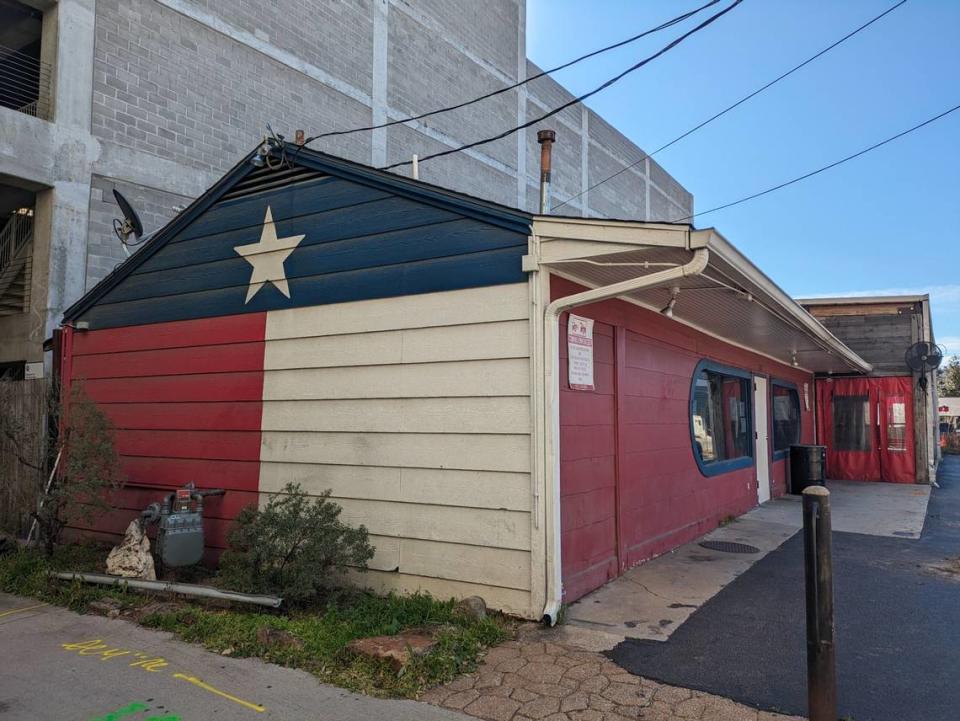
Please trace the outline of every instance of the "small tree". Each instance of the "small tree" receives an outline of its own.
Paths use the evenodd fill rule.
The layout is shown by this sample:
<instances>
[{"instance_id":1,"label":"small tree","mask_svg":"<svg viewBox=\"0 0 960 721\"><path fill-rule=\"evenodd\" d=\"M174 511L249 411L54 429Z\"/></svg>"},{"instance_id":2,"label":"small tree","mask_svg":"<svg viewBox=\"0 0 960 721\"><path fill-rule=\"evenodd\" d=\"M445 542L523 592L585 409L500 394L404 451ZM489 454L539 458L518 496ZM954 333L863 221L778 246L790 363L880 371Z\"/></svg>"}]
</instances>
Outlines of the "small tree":
<instances>
[{"instance_id":1,"label":"small tree","mask_svg":"<svg viewBox=\"0 0 960 721\"><path fill-rule=\"evenodd\" d=\"M956 397L960 396L960 357L954 355L946 365L940 368L937 373L938 393L939 397Z\"/></svg>"},{"instance_id":2,"label":"small tree","mask_svg":"<svg viewBox=\"0 0 960 721\"><path fill-rule=\"evenodd\" d=\"M340 584L347 567L364 569L374 553L365 526L353 528L340 521L341 506L329 500L330 490L311 498L299 485L290 483L278 494L274 494L264 508L247 507L242 510L228 539L230 547L221 558L221 578L228 587L241 591L255 593L278 593L291 603L305 603Z\"/></svg>"},{"instance_id":3,"label":"small tree","mask_svg":"<svg viewBox=\"0 0 960 721\"><path fill-rule=\"evenodd\" d=\"M73 387L65 412L61 435L61 459L59 468L33 516L37 522L39 537L48 555L52 555L55 545L60 541L64 528L82 521L89 524L97 517L110 509L107 493L122 486L119 458L114 446L112 423L83 390L79 383Z\"/></svg>"}]
</instances>

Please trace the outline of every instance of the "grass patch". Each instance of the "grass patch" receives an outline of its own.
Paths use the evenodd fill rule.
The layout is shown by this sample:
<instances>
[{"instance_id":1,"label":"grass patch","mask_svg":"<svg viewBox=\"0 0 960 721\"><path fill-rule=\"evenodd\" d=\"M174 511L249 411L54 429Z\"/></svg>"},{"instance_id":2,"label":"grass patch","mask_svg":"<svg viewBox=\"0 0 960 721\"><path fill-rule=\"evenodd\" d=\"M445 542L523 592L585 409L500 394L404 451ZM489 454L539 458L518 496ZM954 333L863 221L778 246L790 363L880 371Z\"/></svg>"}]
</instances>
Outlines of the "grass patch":
<instances>
[{"instance_id":1,"label":"grass patch","mask_svg":"<svg viewBox=\"0 0 960 721\"><path fill-rule=\"evenodd\" d=\"M51 579L48 574L53 570L101 572L105 550L86 546L63 546L51 560L34 550L23 550L0 557L0 591L36 598L83 613L90 602L110 598L122 606L125 616L148 627L168 631L182 639L234 657L256 657L282 665L304 669L326 682L376 696L416 697L428 687L446 682L474 669L483 650L512 636L512 622L496 614L479 621L456 614L454 601L440 601L427 595L399 596L379 596L364 592L350 592L313 608L285 613L216 606L205 602L179 600L175 603L156 604L160 597L110 588ZM390 664L359 657L345 650L348 643L357 638L394 634L413 629L429 629L438 643L428 655L414 658L398 672ZM288 645L262 643L257 637L261 628L272 628L292 634L300 643Z\"/></svg>"}]
</instances>

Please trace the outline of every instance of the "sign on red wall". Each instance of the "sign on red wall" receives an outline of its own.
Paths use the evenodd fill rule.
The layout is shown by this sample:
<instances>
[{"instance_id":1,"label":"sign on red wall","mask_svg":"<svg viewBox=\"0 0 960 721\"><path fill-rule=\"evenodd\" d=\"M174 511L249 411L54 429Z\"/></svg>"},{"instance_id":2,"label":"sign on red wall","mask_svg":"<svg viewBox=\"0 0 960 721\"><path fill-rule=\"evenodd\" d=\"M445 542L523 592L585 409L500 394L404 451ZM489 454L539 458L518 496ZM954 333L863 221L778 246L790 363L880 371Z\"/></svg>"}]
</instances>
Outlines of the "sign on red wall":
<instances>
[{"instance_id":1,"label":"sign on red wall","mask_svg":"<svg viewBox=\"0 0 960 721\"><path fill-rule=\"evenodd\" d=\"M570 314L568 320L568 381L571 389L580 390L594 390L593 343L593 320Z\"/></svg>"}]
</instances>

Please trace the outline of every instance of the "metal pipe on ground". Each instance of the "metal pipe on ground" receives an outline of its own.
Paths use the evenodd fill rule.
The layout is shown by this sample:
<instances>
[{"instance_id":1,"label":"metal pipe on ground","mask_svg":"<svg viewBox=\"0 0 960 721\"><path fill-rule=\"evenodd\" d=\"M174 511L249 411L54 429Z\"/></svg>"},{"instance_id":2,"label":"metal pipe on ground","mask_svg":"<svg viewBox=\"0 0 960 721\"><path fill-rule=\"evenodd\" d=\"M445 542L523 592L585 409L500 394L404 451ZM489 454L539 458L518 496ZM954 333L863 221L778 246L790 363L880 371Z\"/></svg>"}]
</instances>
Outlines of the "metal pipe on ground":
<instances>
[{"instance_id":1,"label":"metal pipe on ground","mask_svg":"<svg viewBox=\"0 0 960 721\"><path fill-rule=\"evenodd\" d=\"M802 491L806 601L808 713L810 721L837 721L834 606L831 531L830 493L824 486L811 486Z\"/></svg>"},{"instance_id":2,"label":"metal pipe on ground","mask_svg":"<svg viewBox=\"0 0 960 721\"><path fill-rule=\"evenodd\" d=\"M206 598L258 605L278 609L282 604L282 598L274 596L248 594L217 589L211 587L172 582L152 581L99 574L66 572L60 572L51 574L62 580L77 580L87 583L123 587L152 592L167 592L187 596Z\"/></svg>"}]
</instances>

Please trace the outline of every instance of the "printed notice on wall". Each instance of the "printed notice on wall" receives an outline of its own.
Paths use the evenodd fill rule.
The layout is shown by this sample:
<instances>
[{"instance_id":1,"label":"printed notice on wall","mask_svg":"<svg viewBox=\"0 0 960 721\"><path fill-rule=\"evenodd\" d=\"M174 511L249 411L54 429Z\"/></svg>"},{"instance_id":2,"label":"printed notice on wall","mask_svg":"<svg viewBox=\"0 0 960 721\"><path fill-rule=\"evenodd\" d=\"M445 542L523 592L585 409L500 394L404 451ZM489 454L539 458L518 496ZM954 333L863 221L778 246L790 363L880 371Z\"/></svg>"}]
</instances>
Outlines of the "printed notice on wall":
<instances>
[{"instance_id":1,"label":"printed notice on wall","mask_svg":"<svg viewBox=\"0 0 960 721\"><path fill-rule=\"evenodd\" d=\"M577 390L594 390L593 355L593 320L570 314L568 321L568 381L571 388Z\"/></svg>"}]
</instances>

